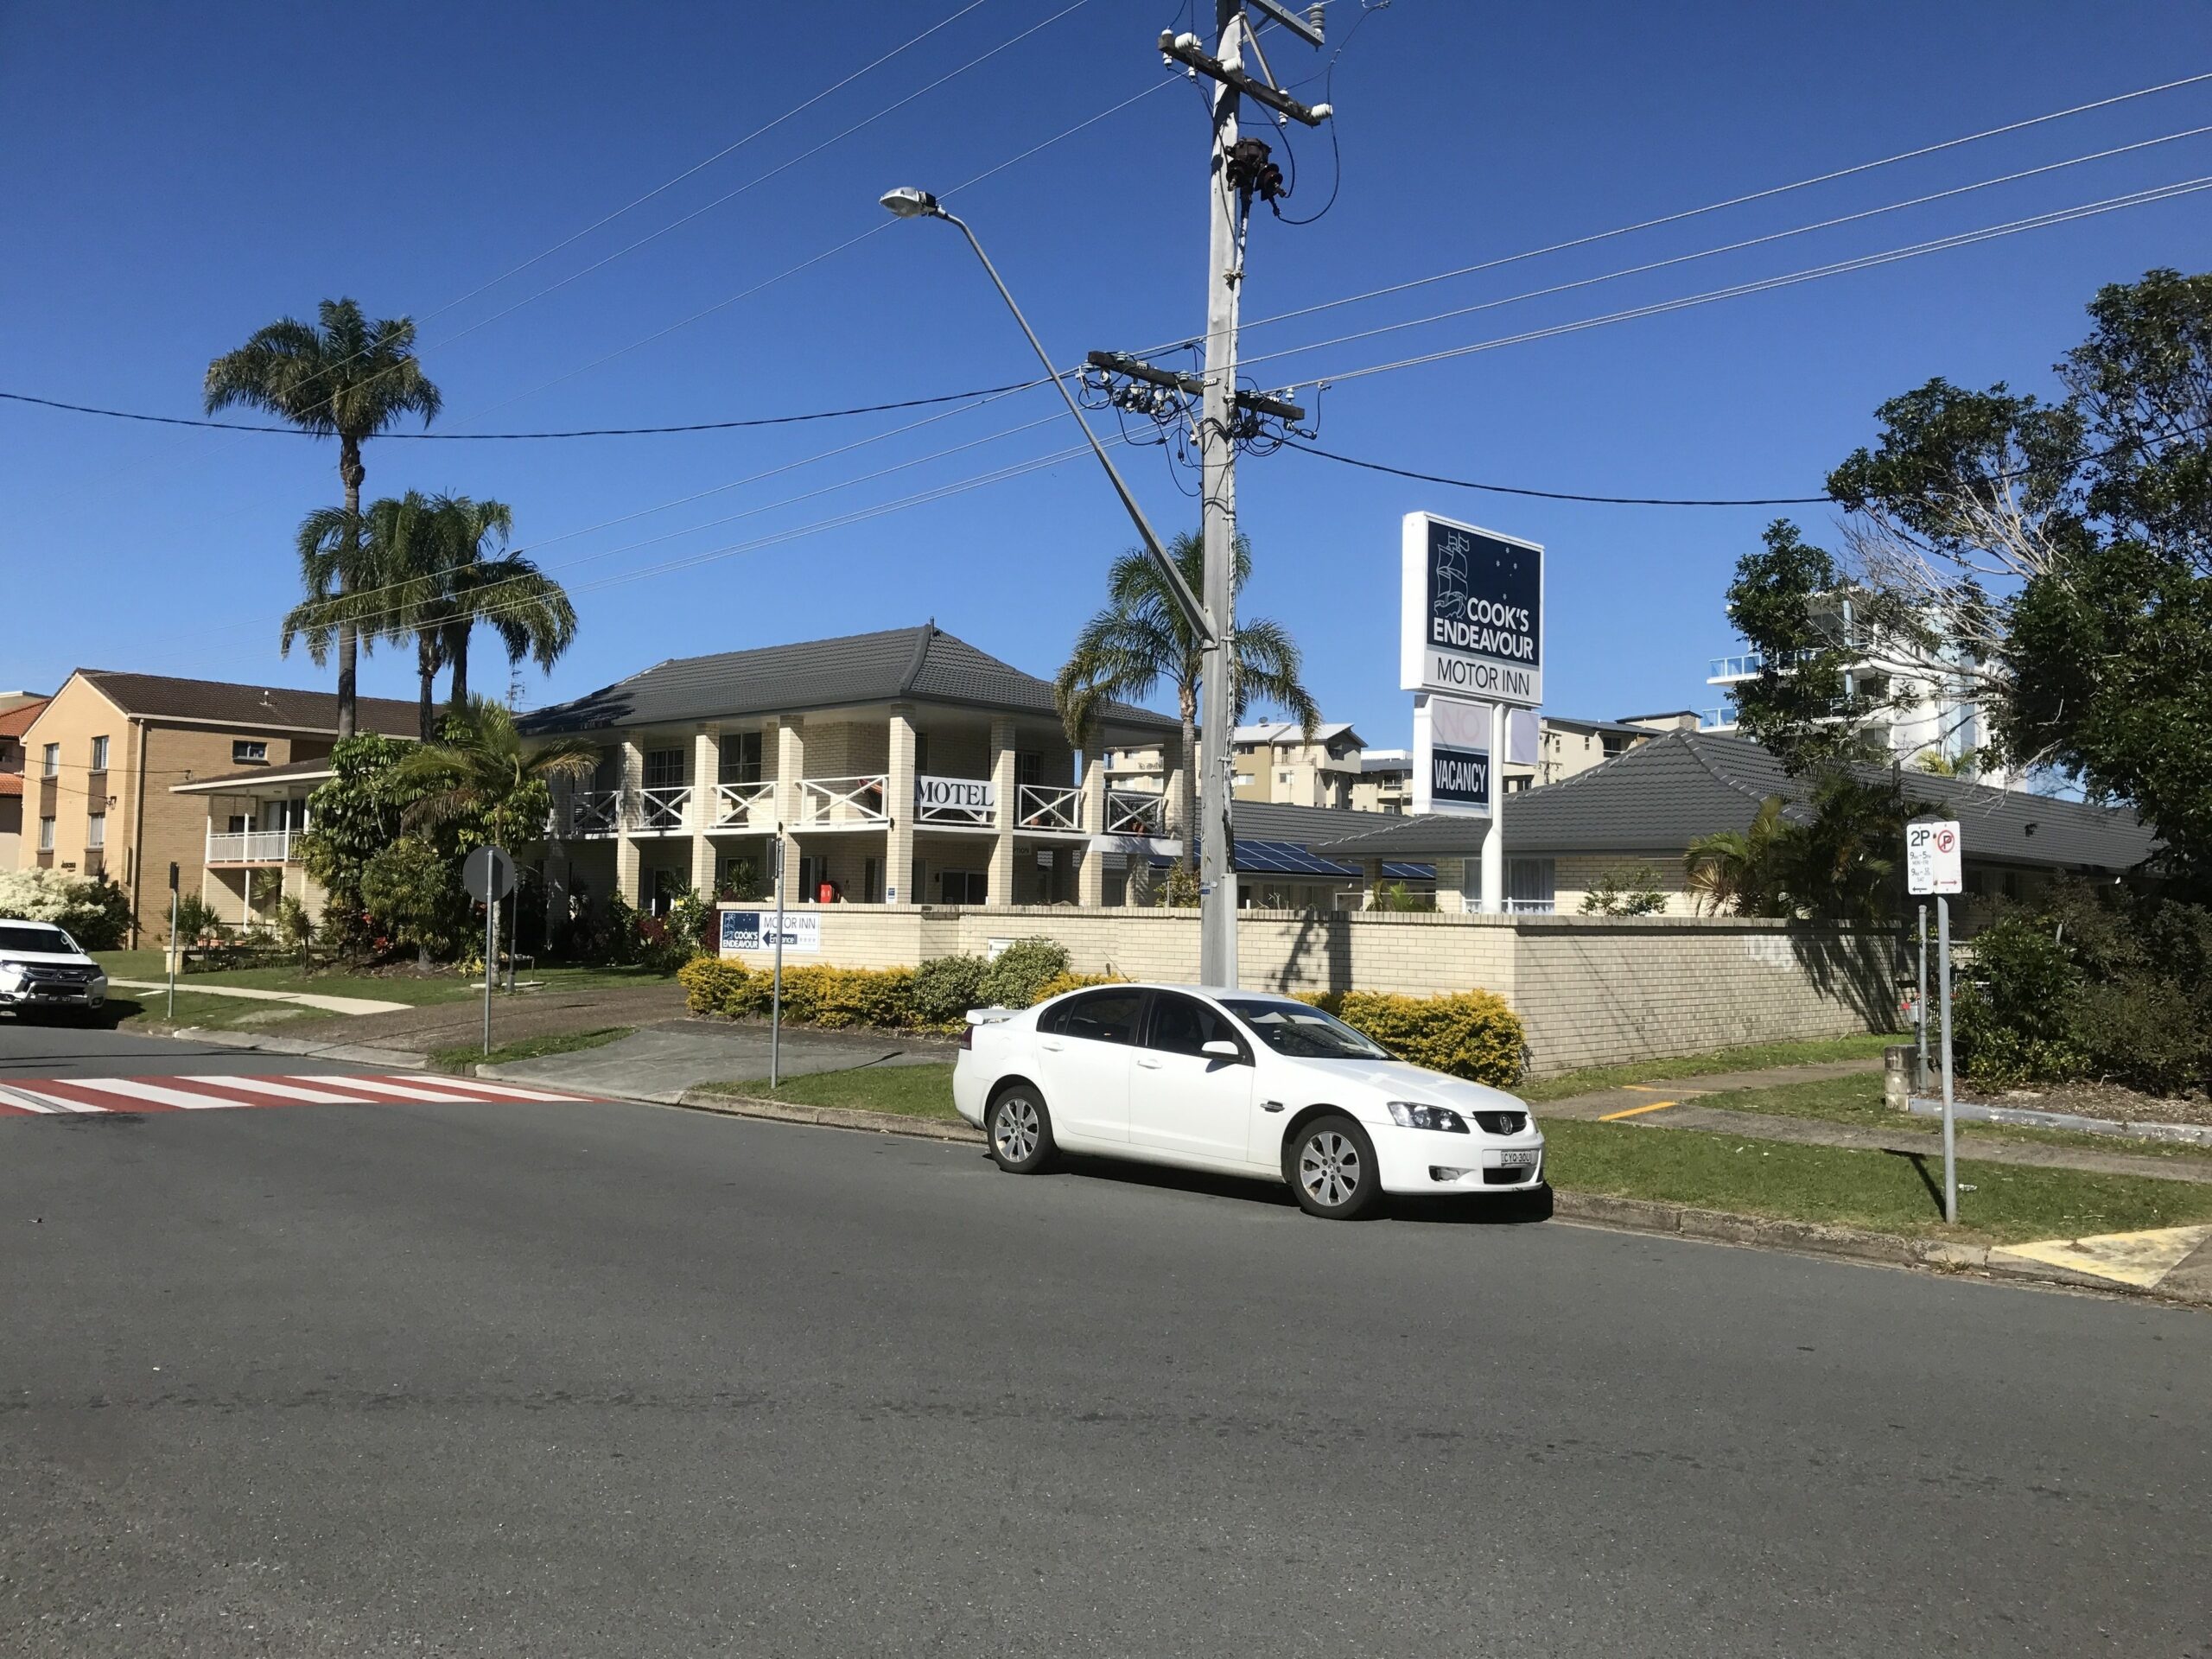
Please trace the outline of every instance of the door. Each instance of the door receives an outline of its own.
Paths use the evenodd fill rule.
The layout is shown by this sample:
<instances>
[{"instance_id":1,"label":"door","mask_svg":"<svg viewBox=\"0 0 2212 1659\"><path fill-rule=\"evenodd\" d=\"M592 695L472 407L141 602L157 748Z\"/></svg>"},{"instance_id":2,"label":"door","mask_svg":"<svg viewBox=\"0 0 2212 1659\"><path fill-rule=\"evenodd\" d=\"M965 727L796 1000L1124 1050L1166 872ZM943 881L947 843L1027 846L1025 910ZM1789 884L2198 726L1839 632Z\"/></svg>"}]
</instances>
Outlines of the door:
<instances>
[{"instance_id":1,"label":"door","mask_svg":"<svg viewBox=\"0 0 2212 1659\"><path fill-rule=\"evenodd\" d=\"M1239 1167L1247 1165L1255 1072L1249 1046L1225 1017L1199 1000L1173 992L1155 991L1141 1044L1134 1053L1129 1090L1129 1138L1132 1144L1182 1159ZM1224 1040L1236 1044L1241 1058L1233 1060L1202 1053L1205 1043Z\"/></svg>"},{"instance_id":2,"label":"door","mask_svg":"<svg viewBox=\"0 0 2212 1659\"><path fill-rule=\"evenodd\" d=\"M1138 988L1111 988L1072 997L1057 1005L1039 1025L1037 1040L1039 1079L1057 1132L1065 1140L1113 1144L1128 1142L1131 1060L1147 995Z\"/></svg>"}]
</instances>

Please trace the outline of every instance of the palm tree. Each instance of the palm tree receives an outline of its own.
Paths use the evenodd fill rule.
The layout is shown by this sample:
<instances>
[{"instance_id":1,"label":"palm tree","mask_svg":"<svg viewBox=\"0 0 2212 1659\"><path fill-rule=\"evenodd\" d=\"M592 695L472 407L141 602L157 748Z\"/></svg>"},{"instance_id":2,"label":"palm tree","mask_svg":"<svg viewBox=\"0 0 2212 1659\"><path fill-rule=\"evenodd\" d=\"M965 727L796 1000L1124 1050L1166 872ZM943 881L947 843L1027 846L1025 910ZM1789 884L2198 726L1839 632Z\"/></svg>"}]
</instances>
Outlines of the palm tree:
<instances>
[{"instance_id":1,"label":"palm tree","mask_svg":"<svg viewBox=\"0 0 2212 1659\"><path fill-rule=\"evenodd\" d=\"M443 739L417 746L402 757L391 775L394 785L424 791L402 811L402 823L410 831L430 830L463 817L483 816L501 843L509 847L537 841L543 829L542 810L525 809L524 798L560 780L578 781L594 773L603 758L599 746L585 737L558 737L526 744L512 712L495 700L476 696L449 721Z\"/></svg>"},{"instance_id":2,"label":"palm tree","mask_svg":"<svg viewBox=\"0 0 2212 1659\"><path fill-rule=\"evenodd\" d=\"M574 607L563 588L523 554L505 550L512 524L511 509L501 502L444 496L437 503L446 556L444 599L448 615L441 630L440 650L451 669L450 706L457 713L468 707L469 640L478 622L486 623L499 638L511 666L528 655L547 671L574 640L578 623Z\"/></svg>"},{"instance_id":3,"label":"palm tree","mask_svg":"<svg viewBox=\"0 0 2212 1659\"><path fill-rule=\"evenodd\" d=\"M444 550L437 504L415 491L402 497L379 499L359 514L341 508L321 508L303 520L297 537L302 579L309 596L293 607L283 621L279 649L287 656L296 639L303 639L313 661L325 663L334 639L352 639L371 650L378 639L397 641L416 635L419 689L418 738L426 741L434 736L433 689L435 673L443 662L439 645L446 613L435 607Z\"/></svg>"},{"instance_id":4,"label":"palm tree","mask_svg":"<svg viewBox=\"0 0 2212 1659\"><path fill-rule=\"evenodd\" d=\"M1183 833L1183 863L1195 868L1197 720L1205 652L1146 551L1133 548L1116 558L1108 573L1108 605L1085 624L1055 683L1055 698L1071 745L1087 751L1094 745L1096 713L1109 701L1133 701L1151 694L1164 679L1176 691L1184 762L1177 810ZM1298 722L1309 741L1320 718L1319 709L1300 680L1301 654L1287 630L1273 620L1240 618L1235 632L1230 717L1233 725L1255 701L1281 708ZM1201 536L1185 531L1171 540L1169 555L1194 593L1204 584L1204 546ZM1232 594L1242 591L1253 569L1249 542L1240 535L1233 544Z\"/></svg>"},{"instance_id":5,"label":"palm tree","mask_svg":"<svg viewBox=\"0 0 2212 1659\"><path fill-rule=\"evenodd\" d=\"M286 317L256 332L242 346L211 361L204 381L204 404L210 415L233 405L257 408L315 435L337 437L346 524L331 565L338 578L335 594L351 594L359 566L360 488L365 472L361 455L362 443L411 414L428 424L439 411L442 399L414 357L415 325L406 318L367 321L357 302L348 298L321 302L319 327ZM338 736L352 736L357 723L357 643L352 620L332 618L338 657Z\"/></svg>"},{"instance_id":6,"label":"palm tree","mask_svg":"<svg viewBox=\"0 0 2212 1659\"><path fill-rule=\"evenodd\" d=\"M1747 830L1724 830L1694 838L1685 853L1686 887L1709 913L1770 914L1776 895L1771 888L1777 850L1790 827L1783 818L1783 798L1776 795L1764 799Z\"/></svg>"}]
</instances>

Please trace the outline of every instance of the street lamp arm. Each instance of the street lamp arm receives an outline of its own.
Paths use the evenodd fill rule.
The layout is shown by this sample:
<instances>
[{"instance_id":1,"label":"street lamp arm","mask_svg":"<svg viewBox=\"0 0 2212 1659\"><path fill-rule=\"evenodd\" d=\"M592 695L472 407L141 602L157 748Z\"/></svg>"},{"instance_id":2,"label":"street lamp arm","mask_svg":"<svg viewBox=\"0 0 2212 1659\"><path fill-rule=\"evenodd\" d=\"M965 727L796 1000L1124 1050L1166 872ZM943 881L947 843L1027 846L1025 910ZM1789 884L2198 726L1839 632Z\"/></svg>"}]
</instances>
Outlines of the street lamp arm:
<instances>
[{"instance_id":1,"label":"street lamp arm","mask_svg":"<svg viewBox=\"0 0 2212 1659\"><path fill-rule=\"evenodd\" d=\"M930 199L928 216L942 218L961 230L1027 339L1049 378L1082 430L1142 538L1147 551L1159 570L1173 599L1203 646L1214 645L1217 633L1210 614L1160 543L1143 512L1090 427L1066 385L968 223Z\"/></svg>"}]
</instances>

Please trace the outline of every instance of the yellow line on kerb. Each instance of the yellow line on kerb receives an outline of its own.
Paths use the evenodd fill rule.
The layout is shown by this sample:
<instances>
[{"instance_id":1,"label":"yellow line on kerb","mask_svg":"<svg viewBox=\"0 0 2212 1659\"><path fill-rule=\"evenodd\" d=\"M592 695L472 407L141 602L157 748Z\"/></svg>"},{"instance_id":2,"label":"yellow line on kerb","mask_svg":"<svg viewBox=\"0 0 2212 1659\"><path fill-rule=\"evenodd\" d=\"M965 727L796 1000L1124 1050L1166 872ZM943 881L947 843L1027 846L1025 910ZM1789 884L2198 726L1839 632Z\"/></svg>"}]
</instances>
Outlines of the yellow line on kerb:
<instances>
[{"instance_id":1,"label":"yellow line on kerb","mask_svg":"<svg viewBox=\"0 0 2212 1659\"><path fill-rule=\"evenodd\" d=\"M1602 1122L1612 1122L1666 1109L1678 1105L1679 1102L1669 1100L1637 1106L1613 1113L1600 1116L1596 1121Z\"/></svg>"}]
</instances>

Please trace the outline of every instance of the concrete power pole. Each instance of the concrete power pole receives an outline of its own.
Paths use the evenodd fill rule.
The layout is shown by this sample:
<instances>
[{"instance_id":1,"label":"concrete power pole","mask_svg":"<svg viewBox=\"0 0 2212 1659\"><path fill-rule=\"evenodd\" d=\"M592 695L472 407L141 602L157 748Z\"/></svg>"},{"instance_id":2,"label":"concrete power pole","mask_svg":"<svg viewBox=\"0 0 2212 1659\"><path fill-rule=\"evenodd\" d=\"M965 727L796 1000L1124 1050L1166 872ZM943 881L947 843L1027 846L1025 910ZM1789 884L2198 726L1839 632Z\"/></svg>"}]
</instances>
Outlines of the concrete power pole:
<instances>
[{"instance_id":1,"label":"concrete power pole","mask_svg":"<svg viewBox=\"0 0 2212 1659\"><path fill-rule=\"evenodd\" d=\"M1185 765L1201 760L1198 823L1185 830L1200 836L1200 982L1209 986L1234 987L1238 983L1237 893L1232 835L1235 628L1233 578L1236 515L1236 448L1231 424L1238 352L1239 299L1243 276L1243 200L1229 177L1229 157L1239 137L1239 92L1226 79L1216 82L1209 179L1210 226L1204 385L1200 423L1204 561L1202 600L1214 624L1213 639L1204 655L1199 758L1185 757ZM1217 62L1238 64L1244 16L1242 0L1217 0Z\"/></svg>"}]
</instances>

